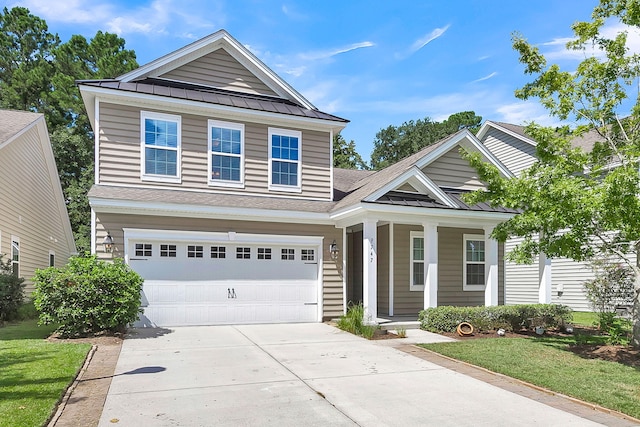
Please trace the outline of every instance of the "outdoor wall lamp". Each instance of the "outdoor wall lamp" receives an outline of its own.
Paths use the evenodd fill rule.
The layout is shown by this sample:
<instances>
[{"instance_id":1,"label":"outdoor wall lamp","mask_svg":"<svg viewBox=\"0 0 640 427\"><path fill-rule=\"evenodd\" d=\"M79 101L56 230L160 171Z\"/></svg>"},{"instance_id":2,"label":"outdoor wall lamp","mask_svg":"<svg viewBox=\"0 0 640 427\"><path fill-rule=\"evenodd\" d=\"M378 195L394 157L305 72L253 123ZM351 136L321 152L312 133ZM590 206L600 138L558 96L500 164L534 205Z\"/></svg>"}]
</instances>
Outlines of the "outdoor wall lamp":
<instances>
[{"instance_id":1,"label":"outdoor wall lamp","mask_svg":"<svg viewBox=\"0 0 640 427\"><path fill-rule=\"evenodd\" d=\"M339 255L339 249L335 239L334 239L332 243L329 245L329 249L330 255L332 260L337 260Z\"/></svg>"},{"instance_id":2,"label":"outdoor wall lamp","mask_svg":"<svg viewBox=\"0 0 640 427\"><path fill-rule=\"evenodd\" d=\"M113 250L113 239L108 231L107 234L102 243L104 248L104 252L107 253L111 253Z\"/></svg>"}]
</instances>

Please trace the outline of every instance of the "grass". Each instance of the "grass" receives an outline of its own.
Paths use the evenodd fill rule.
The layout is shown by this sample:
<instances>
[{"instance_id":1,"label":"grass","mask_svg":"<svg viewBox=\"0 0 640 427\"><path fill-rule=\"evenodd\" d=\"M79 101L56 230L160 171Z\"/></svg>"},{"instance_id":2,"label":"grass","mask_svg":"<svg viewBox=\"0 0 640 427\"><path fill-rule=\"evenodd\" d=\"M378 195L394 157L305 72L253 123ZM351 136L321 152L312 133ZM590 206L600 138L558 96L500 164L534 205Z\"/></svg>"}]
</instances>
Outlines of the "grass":
<instances>
[{"instance_id":1,"label":"grass","mask_svg":"<svg viewBox=\"0 0 640 427\"><path fill-rule=\"evenodd\" d=\"M568 346L575 343L575 337L563 337L533 338L480 339L453 343L426 344L421 346L438 353L463 361L564 394L636 417L640 418L639 398L640 394L640 370L623 364L595 359L586 359L568 350Z\"/></svg>"},{"instance_id":2,"label":"grass","mask_svg":"<svg viewBox=\"0 0 640 427\"><path fill-rule=\"evenodd\" d=\"M597 313L593 312L573 312L573 325L579 325L591 327L598 323L598 317Z\"/></svg>"},{"instance_id":3,"label":"grass","mask_svg":"<svg viewBox=\"0 0 640 427\"><path fill-rule=\"evenodd\" d=\"M37 327L37 320L28 320L0 328L0 401L0 427L24 427L41 426L46 422L56 408L58 402L82 365L90 347L88 344L51 343L44 340L57 326Z\"/></svg>"}]
</instances>

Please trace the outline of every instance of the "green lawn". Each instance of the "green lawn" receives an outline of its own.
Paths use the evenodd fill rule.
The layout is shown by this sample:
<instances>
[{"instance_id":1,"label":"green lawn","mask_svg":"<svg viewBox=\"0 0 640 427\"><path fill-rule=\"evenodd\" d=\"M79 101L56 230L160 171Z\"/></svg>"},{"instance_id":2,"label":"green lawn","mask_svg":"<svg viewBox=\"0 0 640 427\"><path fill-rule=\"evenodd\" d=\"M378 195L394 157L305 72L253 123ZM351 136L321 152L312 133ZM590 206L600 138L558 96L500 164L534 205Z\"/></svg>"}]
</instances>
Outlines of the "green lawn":
<instances>
[{"instance_id":1,"label":"green lawn","mask_svg":"<svg viewBox=\"0 0 640 427\"><path fill-rule=\"evenodd\" d=\"M0 328L0 427L30 427L43 425L55 409L58 402L82 365L90 347L88 344L51 343L44 340L56 327L38 327L35 320L30 320Z\"/></svg>"},{"instance_id":2,"label":"green lawn","mask_svg":"<svg viewBox=\"0 0 640 427\"><path fill-rule=\"evenodd\" d=\"M573 324L591 327L598 322L598 317L597 313L593 312L573 312Z\"/></svg>"},{"instance_id":3,"label":"green lawn","mask_svg":"<svg viewBox=\"0 0 640 427\"><path fill-rule=\"evenodd\" d=\"M543 338L525 338L479 339L453 343L425 344L424 348L497 372L565 394L640 418L640 370L618 363L580 357L568 350L569 345L576 342L574 337Z\"/></svg>"}]
</instances>

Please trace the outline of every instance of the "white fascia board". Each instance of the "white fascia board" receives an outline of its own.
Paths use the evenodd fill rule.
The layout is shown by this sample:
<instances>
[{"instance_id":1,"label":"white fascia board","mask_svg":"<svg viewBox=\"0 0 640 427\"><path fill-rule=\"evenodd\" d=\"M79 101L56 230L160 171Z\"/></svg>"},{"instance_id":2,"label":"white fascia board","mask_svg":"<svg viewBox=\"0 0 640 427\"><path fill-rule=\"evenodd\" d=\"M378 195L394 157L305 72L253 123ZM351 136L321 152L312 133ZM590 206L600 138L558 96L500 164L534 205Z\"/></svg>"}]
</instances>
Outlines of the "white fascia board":
<instances>
[{"instance_id":1,"label":"white fascia board","mask_svg":"<svg viewBox=\"0 0 640 427\"><path fill-rule=\"evenodd\" d=\"M468 220L473 220L475 225L487 224L487 225L500 223L509 219L515 215L511 213L475 211L440 208L427 208L389 205L370 203L365 202L331 214L331 218L336 222L336 227L344 227L349 225L353 222L361 222L360 218L367 217L400 223L423 223L426 219L433 220L437 222L455 222L461 220L467 221L465 224L469 225Z\"/></svg>"},{"instance_id":2,"label":"white fascia board","mask_svg":"<svg viewBox=\"0 0 640 427\"><path fill-rule=\"evenodd\" d=\"M118 200L98 198L89 198L91 208L98 213L110 213L161 216L175 216L195 218L221 218L237 220L268 222L303 223L323 224L330 225L334 224L327 213L319 213L295 211L283 211L247 208L209 206L165 203Z\"/></svg>"},{"instance_id":3,"label":"white fascia board","mask_svg":"<svg viewBox=\"0 0 640 427\"><path fill-rule=\"evenodd\" d=\"M244 46L224 30L220 30L208 36L153 61L119 77L117 79L124 82L130 82L136 79L159 73L161 74L207 54L221 48L225 49L229 54L249 69L269 87L283 97L296 100L308 109L316 110L315 106L294 89Z\"/></svg>"},{"instance_id":4,"label":"white fascia board","mask_svg":"<svg viewBox=\"0 0 640 427\"><path fill-rule=\"evenodd\" d=\"M396 188L413 179L415 179L422 188L417 189L425 193L429 193L438 199L442 203L453 208L459 208L459 205L445 193L417 167L413 166L402 174L384 186L365 198L364 201L369 202L373 202L377 200L386 193Z\"/></svg>"},{"instance_id":5,"label":"white fascia board","mask_svg":"<svg viewBox=\"0 0 640 427\"><path fill-rule=\"evenodd\" d=\"M178 230L148 229L123 228L126 239L163 241L202 242L234 242L252 244L280 244L303 245L321 245L323 240L323 236L276 235L235 232L206 232L200 231Z\"/></svg>"},{"instance_id":6,"label":"white fascia board","mask_svg":"<svg viewBox=\"0 0 640 427\"><path fill-rule=\"evenodd\" d=\"M490 121L486 121L481 127L477 134L477 139L482 140L487 132L489 127L493 127L493 128L509 135L522 141L535 147L537 145L536 141L521 135L503 127L495 123Z\"/></svg>"},{"instance_id":7,"label":"white fascia board","mask_svg":"<svg viewBox=\"0 0 640 427\"><path fill-rule=\"evenodd\" d=\"M105 88L81 85L81 92L85 101L93 103L93 97L99 97L101 102L107 102L122 105L136 106L142 108L150 108L170 111L174 114L188 113L210 117L213 111L217 118L232 120L243 120L251 122L292 127L296 128L304 126L303 130L314 130L328 132L332 131L337 132L346 127L347 123L329 120L311 118L233 107L196 101L129 92Z\"/></svg>"},{"instance_id":8,"label":"white fascia board","mask_svg":"<svg viewBox=\"0 0 640 427\"><path fill-rule=\"evenodd\" d=\"M421 169L427 166L448 152L456 146L454 145L460 145L467 149L476 150L489 162L496 166L502 175L509 178L514 176L475 136L467 129L464 130L454 135L450 139L435 150L429 153L424 157L416 162L416 166Z\"/></svg>"}]
</instances>

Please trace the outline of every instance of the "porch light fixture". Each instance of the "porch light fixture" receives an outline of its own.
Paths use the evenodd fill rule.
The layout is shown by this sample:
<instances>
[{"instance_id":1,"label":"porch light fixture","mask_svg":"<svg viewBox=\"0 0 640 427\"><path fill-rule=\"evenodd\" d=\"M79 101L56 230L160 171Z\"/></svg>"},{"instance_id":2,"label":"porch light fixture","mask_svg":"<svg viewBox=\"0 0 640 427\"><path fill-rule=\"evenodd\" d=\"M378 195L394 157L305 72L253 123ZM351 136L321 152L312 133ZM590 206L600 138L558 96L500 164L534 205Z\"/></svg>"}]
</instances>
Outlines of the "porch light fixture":
<instances>
[{"instance_id":1,"label":"porch light fixture","mask_svg":"<svg viewBox=\"0 0 640 427\"><path fill-rule=\"evenodd\" d=\"M332 243L329 245L329 249L330 255L332 260L337 260L339 255L339 249L337 245L335 238Z\"/></svg>"},{"instance_id":2,"label":"porch light fixture","mask_svg":"<svg viewBox=\"0 0 640 427\"><path fill-rule=\"evenodd\" d=\"M111 253L113 250L113 240L110 234L111 233L107 233L106 237L104 238L102 243L104 248L104 252L107 253Z\"/></svg>"}]
</instances>

